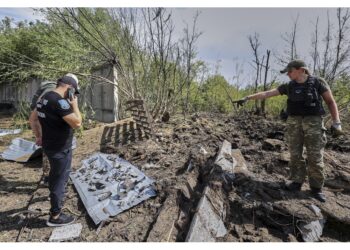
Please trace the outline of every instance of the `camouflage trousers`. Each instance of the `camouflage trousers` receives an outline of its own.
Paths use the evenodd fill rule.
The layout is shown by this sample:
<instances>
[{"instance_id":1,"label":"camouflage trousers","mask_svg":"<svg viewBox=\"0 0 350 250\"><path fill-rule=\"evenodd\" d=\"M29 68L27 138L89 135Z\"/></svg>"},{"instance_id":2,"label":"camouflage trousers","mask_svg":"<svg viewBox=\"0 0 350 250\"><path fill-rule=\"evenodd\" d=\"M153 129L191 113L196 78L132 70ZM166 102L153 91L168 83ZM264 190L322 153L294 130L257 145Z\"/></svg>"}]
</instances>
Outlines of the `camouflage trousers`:
<instances>
[{"instance_id":1,"label":"camouflage trousers","mask_svg":"<svg viewBox=\"0 0 350 250\"><path fill-rule=\"evenodd\" d=\"M50 168L50 164L47 156L43 151L42 160L43 176L45 177L49 176Z\"/></svg>"},{"instance_id":2,"label":"camouflage trousers","mask_svg":"<svg viewBox=\"0 0 350 250\"><path fill-rule=\"evenodd\" d=\"M306 175L308 175L309 183L310 187L315 188L323 188L325 176L324 171L323 154L325 145L327 141L325 132L326 130L323 124L323 120L321 116L289 116L287 120L287 139L289 148L290 156L289 169L290 167L290 179L295 182L302 183L304 182ZM303 157L304 145L306 149L307 161L307 168L305 159Z\"/></svg>"}]
</instances>

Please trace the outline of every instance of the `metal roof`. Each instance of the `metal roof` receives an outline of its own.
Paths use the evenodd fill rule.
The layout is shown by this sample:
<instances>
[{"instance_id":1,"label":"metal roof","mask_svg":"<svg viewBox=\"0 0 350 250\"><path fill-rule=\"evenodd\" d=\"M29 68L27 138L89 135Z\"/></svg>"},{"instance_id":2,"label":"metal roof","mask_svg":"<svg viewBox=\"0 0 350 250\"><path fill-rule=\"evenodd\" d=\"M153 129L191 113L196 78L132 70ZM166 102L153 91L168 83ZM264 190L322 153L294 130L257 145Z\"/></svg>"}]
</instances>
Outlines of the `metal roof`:
<instances>
[{"instance_id":1,"label":"metal roof","mask_svg":"<svg viewBox=\"0 0 350 250\"><path fill-rule=\"evenodd\" d=\"M38 156L42 153L41 148L40 146L35 145L35 143L30 141L25 140L21 138L14 138L8 148L0 155L3 159L16 161L19 162L26 162L31 158Z\"/></svg>"}]
</instances>

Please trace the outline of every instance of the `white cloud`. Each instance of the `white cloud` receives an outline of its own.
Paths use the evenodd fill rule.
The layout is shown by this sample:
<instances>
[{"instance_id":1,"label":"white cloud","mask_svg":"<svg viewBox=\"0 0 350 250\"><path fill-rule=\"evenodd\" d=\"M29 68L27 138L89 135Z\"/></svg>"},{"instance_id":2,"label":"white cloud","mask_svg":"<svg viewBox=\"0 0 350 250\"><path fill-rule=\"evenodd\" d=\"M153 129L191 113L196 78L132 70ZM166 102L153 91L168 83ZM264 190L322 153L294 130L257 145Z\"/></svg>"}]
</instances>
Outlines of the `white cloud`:
<instances>
[{"instance_id":1,"label":"white cloud","mask_svg":"<svg viewBox=\"0 0 350 250\"><path fill-rule=\"evenodd\" d=\"M0 8L0 19L2 19L6 16L7 16L14 19L16 21L26 20L31 21L38 19L42 19L42 17L37 14L32 8Z\"/></svg>"}]
</instances>

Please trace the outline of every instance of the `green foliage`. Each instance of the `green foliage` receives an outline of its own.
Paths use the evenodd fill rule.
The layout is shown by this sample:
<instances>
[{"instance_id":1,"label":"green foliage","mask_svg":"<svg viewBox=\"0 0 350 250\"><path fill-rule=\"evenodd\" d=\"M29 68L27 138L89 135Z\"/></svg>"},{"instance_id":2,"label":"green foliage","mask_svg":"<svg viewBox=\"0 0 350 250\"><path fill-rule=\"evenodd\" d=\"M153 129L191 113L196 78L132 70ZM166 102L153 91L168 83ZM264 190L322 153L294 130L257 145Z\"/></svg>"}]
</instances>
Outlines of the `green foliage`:
<instances>
[{"instance_id":1,"label":"green foliage","mask_svg":"<svg viewBox=\"0 0 350 250\"><path fill-rule=\"evenodd\" d=\"M226 112L232 111L232 105L230 100L226 91L227 90L231 97L235 98L238 94L228 83L223 76L219 75L215 75L209 77L201 86L195 83L192 83L191 88L190 100L193 108L196 111Z\"/></svg>"},{"instance_id":2,"label":"green foliage","mask_svg":"<svg viewBox=\"0 0 350 250\"><path fill-rule=\"evenodd\" d=\"M203 86L202 91L202 93L204 101L204 109L216 112L228 112L231 108L230 102L224 88L229 89L229 86L227 82L223 76L217 75L213 75L215 76L210 77Z\"/></svg>"},{"instance_id":3,"label":"green foliage","mask_svg":"<svg viewBox=\"0 0 350 250\"><path fill-rule=\"evenodd\" d=\"M266 99L265 102L265 108L267 113L272 115L274 116L278 116L280 113L282 109L286 110L287 104L287 96L283 95L279 95L274 97ZM281 83L275 82L270 86L270 90L271 89L277 88L280 84ZM263 91L263 86L258 87L258 91Z\"/></svg>"},{"instance_id":4,"label":"green foliage","mask_svg":"<svg viewBox=\"0 0 350 250\"><path fill-rule=\"evenodd\" d=\"M3 82L12 82L18 84L24 83L29 78L36 75L36 70L28 66L34 61L38 60L42 52L40 43L40 39L36 31L36 26L30 25L26 22L22 22L17 26L13 27L8 19L5 18L2 22L6 24L1 27L0 38L1 47L0 48L0 56L1 60L0 65L0 84Z\"/></svg>"},{"instance_id":5,"label":"green foliage","mask_svg":"<svg viewBox=\"0 0 350 250\"><path fill-rule=\"evenodd\" d=\"M47 21L46 23L39 22L33 23L22 22L15 26L11 23L11 20L5 18L0 26L0 41L2 45L0 49L0 84L6 82L10 82L18 84L24 84L29 78L34 77L42 79L56 79L64 73L69 72L77 72L81 74L89 74L92 67L101 64L105 58L102 58L101 54L96 51L92 45L97 46L96 44L91 44L73 31L73 28L69 29L66 23L57 17L57 13L47 9L41 11L46 15ZM105 26L109 24L102 19L103 12L99 11L95 13L88 13L90 19L101 20ZM81 23L88 21L85 19L81 18ZM90 9L84 9L87 13ZM84 85L84 80L80 82Z\"/></svg>"},{"instance_id":6,"label":"green foliage","mask_svg":"<svg viewBox=\"0 0 350 250\"><path fill-rule=\"evenodd\" d=\"M344 74L333 84L333 88L332 91L335 99L340 109L349 105L350 101L350 90L349 92L350 84L350 76Z\"/></svg>"},{"instance_id":7,"label":"green foliage","mask_svg":"<svg viewBox=\"0 0 350 250\"><path fill-rule=\"evenodd\" d=\"M191 72L186 72L186 61L182 58L176 59L174 51L167 51L173 55L165 59L157 48L157 43L145 37L146 28L140 31L128 22L134 18L142 18L143 15L137 15L135 10L123 9L83 8L51 9L41 9L46 18L45 24L41 22L29 23L25 21L15 24L12 19L6 17L0 23L0 83L24 84L31 77L54 80L64 73L69 72L78 72L82 74L89 74L94 67L114 60L122 65L124 70L121 84L127 89L134 87L138 92L151 106L160 101L166 102L167 96L171 96L169 104L175 103L173 111L184 111L188 97L190 111L233 112L234 110L231 100L236 100L255 92L254 87L248 86L241 88L231 85L219 74L209 75L209 70L205 63L193 58ZM345 73L333 84L333 93L340 109L346 109L350 100L349 87L350 77ZM278 115L281 109L286 109L286 96L277 96L266 100L266 112L273 115ZM16 120L27 119L25 115L26 109L22 104L23 110L16 115ZM250 110L255 110L255 101L250 101L241 109ZM82 86L88 82L85 78L80 77ZM178 41L172 41L170 48L175 48ZM280 83L274 83L269 89L277 87ZM199 80L199 72L206 76ZM149 15L153 13L146 10L143 14ZM125 85L128 79L130 85ZM257 90L262 92L262 86ZM157 20L153 20L154 26Z\"/></svg>"},{"instance_id":8,"label":"green foliage","mask_svg":"<svg viewBox=\"0 0 350 250\"><path fill-rule=\"evenodd\" d=\"M232 112L238 109L233 107L231 100L238 100L244 97L254 93L254 87L250 86L243 88L239 88L228 83L223 76L216 74L218 75L209 76L202 86L196 82L192 82L190 90L190 100L192 111L205 111L227 113ZM286 109L286 96L275 96L277 97L270 98L266 100L266 112L275 116L279 114L282 109ZM255 110L255 101L248 101L244 106L239 109L251 110ZM276 88L280 83L275 83L269 88ZM262 86L257 91L263 91ZM260 106L260 101L258 101L258 106Z\"/></svg>"},{"instance_id":9,"label":"green foliage","mask_svg":"<svg viewBox=\"0 0 350 250\"><path fill-rule=\"evenodd\" d=\"M285 111L287 106L286 103L287 97L285 96L279 95L281 96L276 96L272 98L267 99L266 102L266 112L275 116L277 116L283 108Z\"/></svg>"}]
</instances>

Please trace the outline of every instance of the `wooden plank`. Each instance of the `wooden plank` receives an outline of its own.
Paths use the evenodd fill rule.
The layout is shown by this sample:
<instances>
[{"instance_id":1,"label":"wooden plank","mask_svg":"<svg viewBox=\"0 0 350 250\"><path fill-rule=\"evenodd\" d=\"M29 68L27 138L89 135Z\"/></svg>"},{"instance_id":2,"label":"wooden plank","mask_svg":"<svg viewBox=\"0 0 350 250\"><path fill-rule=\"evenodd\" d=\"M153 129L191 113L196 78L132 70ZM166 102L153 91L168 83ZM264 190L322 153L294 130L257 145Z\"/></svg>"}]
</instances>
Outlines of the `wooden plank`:
<instances>
[{"instance_id":1,"label":"wooden plank","mask_svg":"<svg viewBox=\"0 0 350 250\"><path fill-rule=\"evenodd\" d=\"M140 124L140 126L144 126L146 123L147 127L149 125L148 121L142 120L140 120L136 118L137 119L135 119L138 124Z\"/></svg>"},{"instance_id":2,"label":"wooden plank","mask_svg":"<svg viewBox=\"0 0 350 250\"><path fill-rule=\"evenodd\" d=\"M142 115L138 115L137 118L141 120L146 120L149 118L146 116Z\"/></svg>"},{"instance_id":3,"label":"wooden plank","mask_svg":"<svg viewBox=\"0 0 350 250\"><path fill-rule=\"evenodd\" d=\"M131 106L127 106L125 110L127 111L131 111L133 109L140 109L143 107L138 105L137 105L133 105Z\"/></svg>"},{"instance_id":4,"label":"wooden plank","mask_svg":"<svg viewBox=\"0 0 350 250\"><path fill-rule=\"evenodd\" d=\"M143 105L144 103L145 102L141 99L131 99L133 100L129 100L124 103L127 105L131 104L134 105Z\"/></svg>"},{"instance_id":5,"label":"wooden plank","mask_svg":"<svg viewBox=\"0 0 350 250\"><path fill-rule=\"evenodd\" d=\"M149 128L149 126L147 122L141 122L143 123L138 123L139 127L144 128Z\"/></svg>"},{"instance_id":6,"label":"wooden plank","mask_svg":"<svg viewBox=\"0 0 350 250\"><path fill-rule=\"evenodd\" d=\"M142 109L130 109L129 111L133 112L142 113L146 113L146 111Z\"/></svg>"}]
</instances>

